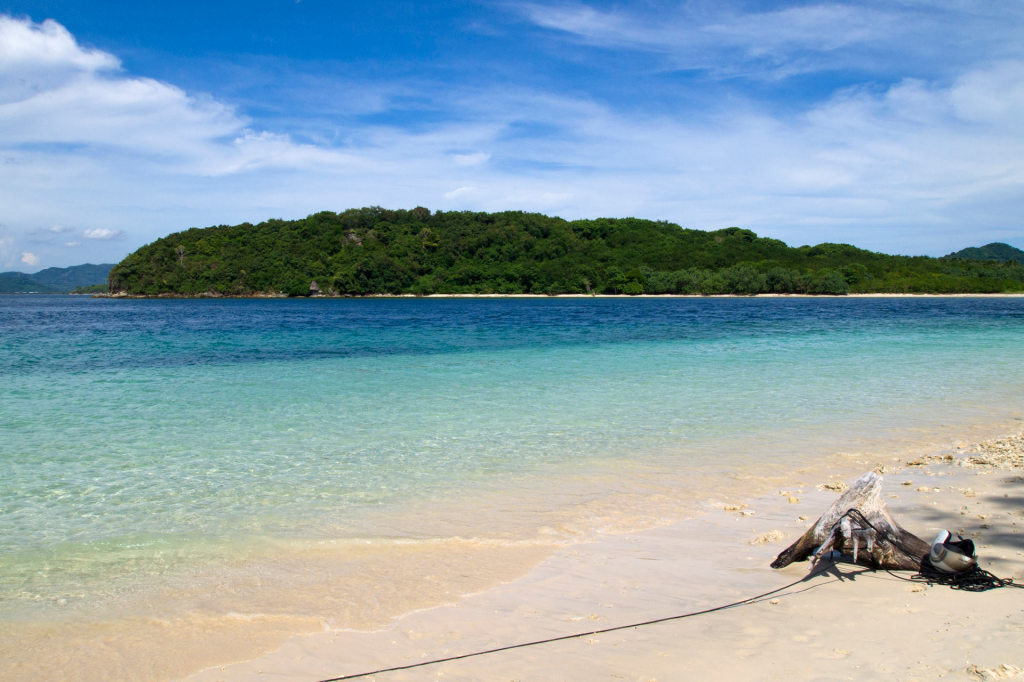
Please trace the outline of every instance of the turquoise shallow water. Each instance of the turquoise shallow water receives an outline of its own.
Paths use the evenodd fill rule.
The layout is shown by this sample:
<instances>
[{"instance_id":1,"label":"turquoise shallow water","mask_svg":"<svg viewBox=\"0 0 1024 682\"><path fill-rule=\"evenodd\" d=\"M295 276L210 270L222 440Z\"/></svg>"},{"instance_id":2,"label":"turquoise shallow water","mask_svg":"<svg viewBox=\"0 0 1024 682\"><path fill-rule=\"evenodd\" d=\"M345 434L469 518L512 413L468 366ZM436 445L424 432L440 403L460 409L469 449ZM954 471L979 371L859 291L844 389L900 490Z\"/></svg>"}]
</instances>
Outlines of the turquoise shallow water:
<instances>
[{"instance_id":1,"label":"turquoise shallow water","mask_svg":"<svg viewBox=\"0 0 1024 682\"><path fill-rule=\"evenodd\" d=\"M599 299L373 300L107 300L76 297L0 296L0 607L19 618L161 572L163 566L201 565L242 548L284 540L419 539L445 534L436 524L411 522L407 510L484 490L512 489L543 517L548 497L530 498L531 482L592 472L639 471L656 479L660 472L737 470L813 457L807 446L837 448L887 432L1020 416L1024 407L1024 299Z\"/></svg>"}]
</instances>

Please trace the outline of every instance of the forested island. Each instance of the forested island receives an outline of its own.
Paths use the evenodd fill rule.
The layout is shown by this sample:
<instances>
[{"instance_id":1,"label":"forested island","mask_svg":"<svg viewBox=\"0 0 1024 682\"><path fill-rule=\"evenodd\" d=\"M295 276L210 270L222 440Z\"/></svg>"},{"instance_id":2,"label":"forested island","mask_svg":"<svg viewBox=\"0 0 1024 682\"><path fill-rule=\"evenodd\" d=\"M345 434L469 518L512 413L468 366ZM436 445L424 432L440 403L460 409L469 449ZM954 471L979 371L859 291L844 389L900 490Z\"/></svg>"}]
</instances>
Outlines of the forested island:
<instances>
[{"instance_id":1,"label":"forested island","mask_svg":"<svg viewBox=\"0 0 1024 682\"><path fill-rule=\"evenodd\" d=\"M464 294L721 294L992 293L1024 291L1024 264L1013 259L1022 251L1001 243L1011 258L1005 260L962 257L960 252L942 258L886 255L843 244L826 243L796 248L736 226L714 231L685 229L673 223L630 218L569 221L536 213L433 212L423 207L403 211L369 207L338 212L323 211L299 220L194 228L164 237L135 251L109 272L109 292L116 295L239 296L271 295L332 296Z\"/></svg>"}]
</instances>

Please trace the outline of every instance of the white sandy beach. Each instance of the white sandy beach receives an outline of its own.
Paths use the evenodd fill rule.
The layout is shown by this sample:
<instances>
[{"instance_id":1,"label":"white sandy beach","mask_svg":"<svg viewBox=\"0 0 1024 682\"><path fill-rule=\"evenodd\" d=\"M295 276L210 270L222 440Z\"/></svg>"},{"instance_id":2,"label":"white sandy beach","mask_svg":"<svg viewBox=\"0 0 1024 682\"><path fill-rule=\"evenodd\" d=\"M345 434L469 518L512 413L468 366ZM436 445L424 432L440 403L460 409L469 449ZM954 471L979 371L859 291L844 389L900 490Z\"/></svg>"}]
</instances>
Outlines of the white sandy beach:
<instances>
[{"instance_id":1,"label":"white sandy beach","mask_svg":"<svg viewBox=\"0 0 1024 682\"><path fill-rule=\"evenodd\" d=\"M874 572L847 562L826 565L812 576L805 561L775 571L768 566L778 553L802 534L837 497L839 485L873 469L884 474L886 502L899 524L929 542L940 527L964 534L978 543L982 568L1024 584L1024 434L982 444L905 450L904 460L867 455L842 456L770 479L755 472L715 489L691 518L632 532L590 532L562 545L481 545L468 539L426 549L409 546L383 574L375 557L366 576L352 557L341 571L333 554L281 558L295 565L263 565L238 596L240 613L217 616L202 606L213 597L202 581L147 604L147 616L19 632L0 647L0 679L246 680L325 680L554 638L561 641L369 676L372 680L672 680L695 679L794 680L840 679L957 680L1024 679L1024 591L1010 587L977 594L908 582L908 573ZM768 594L748 604L685 618L678 617ZM568 636L662 619L666 622L577 637ZM338 614L332 623L317 612Z\"/></svg>"},{"instance_id":2,"label":"white sandy beach","mask_svg":"<svg viewBox=\"0 0 1024 682\"><path fill-rule=\"evenodd\" d=\"M940 527L961 533L978 543L981 566L1000 577L1024 581L1024 438L1018 436L908 463L858 462L827 480L818 472L794 472L791 484L759 498L710 500L697 518L642 532L605 536L561 550L518 579L444 605L408 613L385 628L373 631L331 630L290 639L279 649L253 660L211 667L186 679L195 682L218 680L322 680L702 611L787 587L752 603L712 613L365 677L374 680L673 680L696 679L793 680L878 679L921 680L1024 679L1024 591L1010 587L977 594L907 581L908 573L875 572L849 563L826 564L812 576L803 561L776 572L768 564L834 501L839 492L824 486L878 467L885 477L885 498L897 522L929 542Z\"/></svg>"}]
</instances>

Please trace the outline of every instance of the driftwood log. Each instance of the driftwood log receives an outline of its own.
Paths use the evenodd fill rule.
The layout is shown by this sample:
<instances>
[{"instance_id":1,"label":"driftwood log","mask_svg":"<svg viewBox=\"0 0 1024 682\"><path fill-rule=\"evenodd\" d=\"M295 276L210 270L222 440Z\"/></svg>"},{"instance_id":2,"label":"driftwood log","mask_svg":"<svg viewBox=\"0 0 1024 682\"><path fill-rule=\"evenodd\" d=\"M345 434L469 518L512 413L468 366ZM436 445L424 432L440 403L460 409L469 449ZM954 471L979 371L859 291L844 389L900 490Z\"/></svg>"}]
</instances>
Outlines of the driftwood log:
<instances>
[{"instance_id":1,"label":"driftwood log","mask_svg":"<svg viewBox=\"0 0 1024 682\"><path fill-rule=\"evenodd\" d=\"M870 472L860 477L817 521L802 537L778 555L771 567L782 568L793 562L811 558L812 566L835 550L865 564L877 569L920 570L922 561L929 553L930 547L926 542L902 528L894 521L881 497L882 476Z\"/></svg>"}]
</instances>

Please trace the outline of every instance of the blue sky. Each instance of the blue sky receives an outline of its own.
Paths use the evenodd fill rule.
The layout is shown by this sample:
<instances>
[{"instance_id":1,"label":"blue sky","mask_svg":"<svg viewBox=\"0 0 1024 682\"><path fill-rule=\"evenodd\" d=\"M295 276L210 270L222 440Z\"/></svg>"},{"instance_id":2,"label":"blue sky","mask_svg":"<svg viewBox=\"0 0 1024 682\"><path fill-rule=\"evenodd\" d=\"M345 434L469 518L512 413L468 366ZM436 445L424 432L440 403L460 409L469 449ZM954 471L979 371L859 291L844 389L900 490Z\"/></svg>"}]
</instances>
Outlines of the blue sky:
<instances>
[{"instance_id":1,"label":"blue sky","mask_svg":"<svg viewBox=\"0 0 1024 682\"><path fill-rule=\"evenodd\" d=\"M937 255L998 240L1024 249L1024 2L937 1L835 2L616 2L465 0L435 3L268 0L158 3L0 0L0 271L117 261L144 243L181 229L368 206L454 210L524 210L575 218L637 216L705 230L737 225L794 245L841 241L888 253Z\"/></svg>"}]
</instances>

